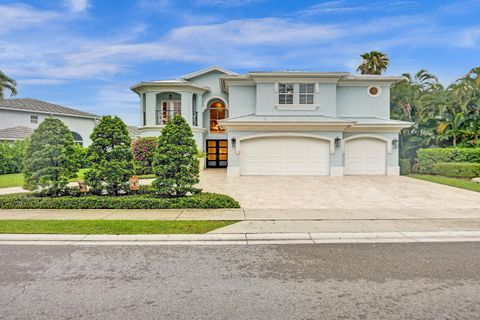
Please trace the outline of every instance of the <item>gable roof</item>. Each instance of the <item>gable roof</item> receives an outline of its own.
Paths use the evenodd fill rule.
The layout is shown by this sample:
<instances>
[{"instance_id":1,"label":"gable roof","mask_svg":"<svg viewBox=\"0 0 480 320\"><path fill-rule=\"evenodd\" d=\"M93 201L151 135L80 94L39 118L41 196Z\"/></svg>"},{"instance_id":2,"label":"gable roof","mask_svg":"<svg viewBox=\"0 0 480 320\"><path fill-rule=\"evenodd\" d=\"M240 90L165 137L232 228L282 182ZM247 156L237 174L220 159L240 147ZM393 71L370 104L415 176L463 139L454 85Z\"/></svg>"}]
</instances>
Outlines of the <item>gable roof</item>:
<instances>
[{"instance_id":1,"label":"gable roof","mask_svg":"<svg viewBox=\"0 0 480 320\"><path fill-rule=\"evenodd\" d=\"M33 132L34 130L35 129L24 126L17 126L13 127L1 129L0 130L0 140L23 140L30 136Z\"/></svg>"},{"instance_id":2,"label":"gable roof","mask_svg":"<svg viewBox=\"0 0 480 320\"><path fill-rule=\"evenodd\" d=\"M216 66L212 66L192 73L187 74L181 77L183 79L184 79L188 80L199 76L205 74L215 71L229 75L238 75L238 74L232 71Z\"/></svg>"},{"instance_id":3,"label":"gable roof","mask_svg":"<svg viewBox=\"0 0 480 320\"><path fill-rule=\"evenodd\" d=\"M8 99L0 100L0 109L5 109L30 112L35 112L51 114L64 115L80 117L95 118L99 118L98 115L93 114L70 108L47 102L35 99L25 98L21 98L17 99Z\"/></svg>"}]
</instances>

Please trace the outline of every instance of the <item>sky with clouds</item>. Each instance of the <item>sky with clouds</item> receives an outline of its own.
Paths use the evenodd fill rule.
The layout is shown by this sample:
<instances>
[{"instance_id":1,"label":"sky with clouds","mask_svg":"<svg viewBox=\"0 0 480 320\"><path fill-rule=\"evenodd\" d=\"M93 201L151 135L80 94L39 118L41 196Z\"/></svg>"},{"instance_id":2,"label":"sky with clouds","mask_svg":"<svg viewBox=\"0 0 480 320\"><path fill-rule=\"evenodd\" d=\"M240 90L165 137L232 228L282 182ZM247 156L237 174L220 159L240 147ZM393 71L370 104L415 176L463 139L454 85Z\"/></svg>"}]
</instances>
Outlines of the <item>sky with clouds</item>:
<instances>
[{"instance_id":1,"label":"sky with clouds","mask_svg":"<svg viewBox=\"0 0 480 320\"><path fill-rule=\"evenodd\" d=\"M445 85L480 65L480 0L433 1L387 0L360 1L354 0L313 1L243 0L58 0L16 1L0 0L0 70L18 81L18 97L36 98L99 114L118 114L129 124L138 125L138 97L128 88L139 81L177 78L185 74L214 64L238 72L274 70L355 71L361 53L372 50L381 50L390 56L390 66L386 74L413 73L423 68L437 75Z\"/></svg>"}]
</instances>

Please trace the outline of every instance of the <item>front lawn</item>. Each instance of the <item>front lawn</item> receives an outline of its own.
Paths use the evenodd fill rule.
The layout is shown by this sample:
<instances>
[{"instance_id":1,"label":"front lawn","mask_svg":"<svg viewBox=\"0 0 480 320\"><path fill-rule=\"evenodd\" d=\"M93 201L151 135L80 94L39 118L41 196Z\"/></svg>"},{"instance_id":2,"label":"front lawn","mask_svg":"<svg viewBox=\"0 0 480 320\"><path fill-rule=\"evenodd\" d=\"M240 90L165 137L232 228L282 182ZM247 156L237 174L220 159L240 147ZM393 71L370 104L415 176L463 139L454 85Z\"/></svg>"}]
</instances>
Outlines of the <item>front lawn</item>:
<instances>
[{"instance_id":1,"label":"front lawn","mask_svg":"<svg viewBox=\"0 0 480 320\"><path fill-rule=\"evenodd\" d=\"M440 176L436 175L425 175L415 174L408 177L410 177L422 180L433 182L450 186L464 189L473 191L480 192L480 183L475 183L469 180L457 178L453 178Z\"/></svg>"},{"instance_id":2,"label":"front lawn","mask_svg":"<svg viewBox=\"0 0 480 320\"><path fill-rule=\"evenodd\" d=\"M238 221L206 221L202 220L196 221L157 221L135 220L0 220L0 233L5 234L202 234L234 223Z\"/></svg>"},{"instance_id":3,"label":"front lawn","mask_svg":"<svg viewBox=\"0 0 480 320\"><path fill-rule=\"evenodd\" d=\"M19 187L23 185L23 181L24 181L22 173L19 173L15 174L8 174L0 175L0 188L17 187Z\"/></svg>"},{"instance_id":4,"label":"front lawn","mask_svg":"<svg viewBox=\"0 0 480 320\"><path fill-rule=\"evenodd\" d=\"M24 178L23 173L18 173L16 174L8 174L0 175L0 188L17 187L22 187L24 182ZM84 176L85 172L89 169L80 169L77 174L77 178L72 179L70 180L71 182L78 181L82 181L84 180ZM147 174L145 175L139 175L140 180L141 179L146 179L155 178L155 175L151 174Z\"/></svg>"},{"instance_id":5,"label":"front lawn","mask_svg":"<svg viewBox=\"0 0 480 320\"><path fill-rule=\"evenodd\" d=\"M240 208L239 203L227 195L211 193L202 193L189 196L170 198L162 198L151 195L98 196L94 195L71 196L55 197L39 197L27 193L23 194L15 194L0 196L0 209L170 209L193 208L211 209L216 208Z\"/></svg>"}]
</instances>

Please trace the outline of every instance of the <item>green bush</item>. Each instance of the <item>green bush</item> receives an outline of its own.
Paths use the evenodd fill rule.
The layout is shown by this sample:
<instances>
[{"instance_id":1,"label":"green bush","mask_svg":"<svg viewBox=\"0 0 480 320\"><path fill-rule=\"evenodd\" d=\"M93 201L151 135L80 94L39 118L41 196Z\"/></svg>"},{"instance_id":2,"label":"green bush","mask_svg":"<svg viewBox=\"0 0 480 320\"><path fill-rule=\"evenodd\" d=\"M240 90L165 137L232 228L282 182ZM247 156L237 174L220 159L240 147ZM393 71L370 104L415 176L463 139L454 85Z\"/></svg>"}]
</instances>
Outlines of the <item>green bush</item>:
<instances>
[{"instance_id":1,"label":"green bush","mask_svg":"<svg viewBox=\"0 0 480 320\"><path fill-rule=\"evenodd\" d=\"M29 190L51 195L59 196L64 194L69 180L76 177L78 169L78 163L74 151L74 142L72 134L65 124L58 119L50 118L46 118L33 133L28 144L26 152L24 173L25 179L25 183L24 187Z\"/></svg>"},{"instance_id":2,"label":"green bush","mask_svg":"<svg viewBox=\"0 0 480 320\"><path fill-rule=\"evenodd\" d=\"M443 163L438 163L434 165L434 173L438 175L450 177L469 178L480 177L480 163L455 163L441 162Z\"/></svg>"},{"instance_id":3,"label":"green bush","mask_svg":"<svg viewBox=\"0 0 480 320\"><path fill-rule=\"evenodd\" d=\"M76 156L78 162L79 168L89 168L91 165L91 163L88 157L88 148L84 147L79 144L75 144L74 147L75 156Z\"/></svg>"},{"instance_id":4,"label":"green bush","mask_svg":"<svg viewBox=\"0 0 480 320\"><path fill-rule=\"evenodd\" d=\"M425 149L421 149L417 150L418 168L419 173L434 174L434 165L441 162L459 162L480 163L480 148L429 148Z\"/></svg>"},{"instance_id":5,"label":"green bush","mask_svg":"<svg viewBox=\"0 0 480 320\"><path fill-rule=\"evenodd\" d=\"M157 147L154 159L153 168L156 178L152 184L155 193L162 196L167 196L176 197L183 196L189 193L195 193L200 191L193 186L199 182L199 161L196 156L198 152L194 138L190 127L184 118L179 115L175 115L167 124L163 129L159 138Z\"/></svg>"},{"instance_id":6,"label":"green bush","mask_svg":"<svg viewBox=\"0 0 480 320\"><path fill-rule=\"evenodd\" d=\"M22 172L23 168L26 149L27 141L17 141L13 143L4 142L0 143L0 174L9 174L18 173Z\"/></svg>"},{"instance_id":7,"label":"green bush","mask_svg":"<svg viewBox=\"0 0 480 320\"><path fill-rule=\"evenodd\" d=\"M400 168L400 174L403 175L409 175L411 172L411 160L409 159L401 159L399 160Z\"/></svg>"},{"instance_id":8,"label":"green bush","mask_svg":"<svg viewBox=\"0 0 480 320\"><path fill-rule=\"evenodd\" d=\"M152 165L156 148L157 148L157 137L143 137L137 139L133 141L132 146L132 150L134 155L135 161L135 170L136 174L140 175L149 174L153 173Z\"/></svg>"},{"instance_id":9,"label":"green bush","mask_svg":"<svg viewBox=\"0 0 480 320\"><path fill-rule=\"evenodd\" d=\"M85 181L89 188L89 192L96 194L101 194L104 192L111 195L117 195L129 192L129 179L134 173L134 169L133 154L131 148L131 142L127 127L119 117L104 116L97 125L91 135L92 143L89 148L88 153L92 168L85 173Z\"/></svg>"},{"instance_id":10,"label":"green bush","mask_svg":"<svg viewBox=\"0 0 480 320\"><path fill-rule=\"evenodd\" d=\"M84 195L76 197L72 196L58 197L39 197L27 194L19 194L0 196L0 208L3 209L163 209L196 208L208 209L219 208L240 208L239 203L230 197L226 195L210 193L201 193L190 196L171 198L161 198L151 195L102 196L88 195Z\"/></svg>"}]
</instances>

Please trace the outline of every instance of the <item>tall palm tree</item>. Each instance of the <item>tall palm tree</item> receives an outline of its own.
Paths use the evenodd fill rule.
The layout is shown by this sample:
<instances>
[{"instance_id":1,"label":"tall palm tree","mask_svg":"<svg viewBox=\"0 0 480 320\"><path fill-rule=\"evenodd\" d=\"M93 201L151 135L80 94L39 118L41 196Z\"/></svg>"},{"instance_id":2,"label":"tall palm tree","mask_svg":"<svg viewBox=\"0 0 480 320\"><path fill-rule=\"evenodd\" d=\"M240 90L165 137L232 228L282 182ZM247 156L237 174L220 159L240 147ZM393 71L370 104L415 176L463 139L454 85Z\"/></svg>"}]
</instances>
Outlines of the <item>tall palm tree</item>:
<instances>
[{"instance_id":1,"label":"tall palm tree","mask_svg":"<svg viewBox=\"0 0 480 320\"><path fill-rule=\"evenodd\" d=\"M360 71L361 74L368 75L381 75L387 68L389 61L387 54L377 51L373 51L362 54L361 57L363 60L362 64L357 68L357 71Z\"/></svg>"},{"instance_id":2,"label":"tall palm tree","mask_svg":"<svg viewBox=\"0 0 480 320\"><path fill-rule=\"evenodd\" d=\"M0 100L4 99L5 94L5 90L6 90L10 91L10 95L14 97L17 93L16 86L16 81L12 79L6 75L1 71L0 72Z\"/></svg>"}]
</instances>

